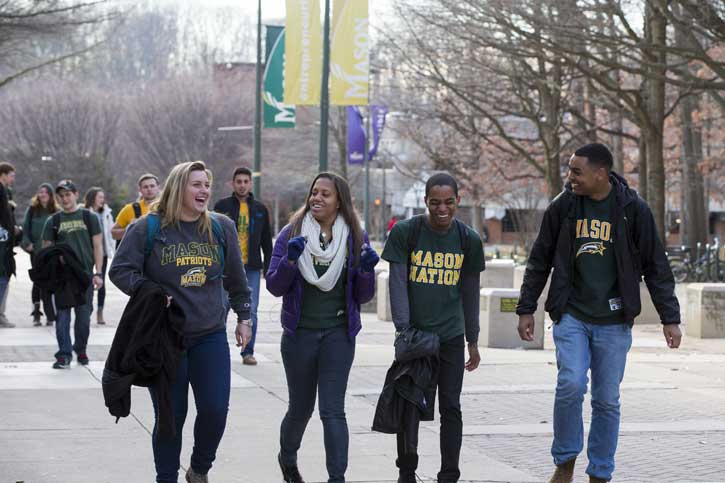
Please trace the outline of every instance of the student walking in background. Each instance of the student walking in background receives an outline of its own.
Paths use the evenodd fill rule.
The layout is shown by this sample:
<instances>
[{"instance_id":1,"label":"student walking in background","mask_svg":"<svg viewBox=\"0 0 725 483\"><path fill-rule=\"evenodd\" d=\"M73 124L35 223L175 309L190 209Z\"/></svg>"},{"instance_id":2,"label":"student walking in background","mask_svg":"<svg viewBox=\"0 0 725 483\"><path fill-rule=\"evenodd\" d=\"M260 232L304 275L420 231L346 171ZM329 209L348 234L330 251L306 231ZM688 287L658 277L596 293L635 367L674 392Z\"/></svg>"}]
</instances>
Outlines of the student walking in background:
<instances>
[{"instance_id":1,"label":"student walking in background","mask_svg":"<svg viewBox=\"0 0 725 483\"><path fill-rule=\"evenodd\" d=\"M35 256L43 247L42 235L45 224L48 218L58 211L51 183L43 183L38 188L36 194L31 200L30 204L25 213L23 221L23 232L21 246L30 256L31 267L35 267ZM41 309L41 301L46 319L46 325L50 326L54 323L56 315L51 292L40 288L39 284L33 283L32 288L32 296L33 309L32 314L34 326L42 326L41 317L43 313Z\"/></svg>"},{"instance_id":2,"label":"student walking in background","mask_svg":"<svg viewBox=\"0 0 725 483\"><path fill-rule=\"evenodd\" d=\"M85 208L97 215L100 223L103 242L103 261L101 273L101 277L104 283L98 291L97 302L96 318L99 325L105 324L103 309L106 295L105 278L107 270L108 259L114 255L115 251L115 241L113 240L111 231L114 224L114 220L111 209L105 202L105 193L101 187L91 187L87 192L85 198Z\"/></svg>"},{"instance_id":3,"label":"student walking in background","mask_svg":"<svg viewBox=\"0 0 725 483\"><path fill-rule=\"evenodd\" d=\"M15 265L13 248L16 244L15 241L20 232L15 225L14 208L11 195L10 188L15 179L15 169L13 165L9 163L3 162L0 165L0 300L0 304L3 308L0 312L0 328L10 328L15 327L15 324L10 322L4 315L4 308L8 287L10 277L15 274Z\"/></svg>"},{"instance_id":4,"label":"student walking in background","mask_svg":"<svg viewBox=\"0 0 725 483\"><path fill-rule=\"evenodd\" d=\"M252 294L251 319L253 324L251 341L241 353L243 364L248 365L256 365L257 361L254 356L254 346L256 338L258 320L257 316L262 270L266 270L269 266L272 250L272 241L270 223L268 211L264 204L254 198L252 191L252 173L248 168L239 167L234 170L232 181L233 194L217 202L214 207L214 211L224 214L230 218L237 226L238 237L248 283ZM263 253L263 259L259 252Z\"/></svg>"},{"instance_id":5,"label":"student walking in background","mask_svg":"<svg viewBox=\"0 0 725 483\"><path fill-rule=\"evenodd\" d=\"M78 364L86 365L90 362L86 352L90 330L90 318L92 310L93 288L99 289L103 284L100 271L103 257L102 237L98 218L77 204L79 193L74 183L67 179L59 182L56 191L62 210L47 219L43 232L43 249L38 255L36 271L42 271L51 264L51 253L64 266L63 274L74 269L77 275L73 278L82 282L77 287L80 292L72 294L66 301L61 301L59 293L68 289L70 279L56 280L55 300L58 308L56 327L56 333L59 349L55 355L56 361L53 365L53 369L69 369L72 358L72 352L76 352ZM70 337L71 315L71 307L75 310L74 341Z\"/></svg>"},{"instance_id":6,"label":"student walking in background","mask_svg":"<svg viewBox=\"0 0 725 483\"><path fill-rule=\"evenodd\" d=\"M139 196L139 200L127 204L120 210L116 218L116 221L112 228L112 238L120 242L128 226L142 216L148 213L149 206L159 197L160 187L158 176L148 173L140 176L137 182Z\"/></svg>"},{"instance_id":7,"label":"student walking in background","mask_svg":"<svg viewBox=\"0 0 725 483\"><path fill-rule=\"evenodd\" d=\"M361 328L360 305L373 298L375 287L374 268L380 258L370 246L353 206L349 185L342 177L329 173L321 173L313 180L304 204L292 217L277 239L266 279L267 288L274 296L283 296L281 352L289 391L288 410L281 424L279 461L284 481L288 483L304 483L298 468L297 455L306 427L314 409L316 397L319 392L319 413L323 424L328 482L344 482L348 461L349 436L344 403L348 378L355 352L355 337Z\"/></svg>"}]
</instances>

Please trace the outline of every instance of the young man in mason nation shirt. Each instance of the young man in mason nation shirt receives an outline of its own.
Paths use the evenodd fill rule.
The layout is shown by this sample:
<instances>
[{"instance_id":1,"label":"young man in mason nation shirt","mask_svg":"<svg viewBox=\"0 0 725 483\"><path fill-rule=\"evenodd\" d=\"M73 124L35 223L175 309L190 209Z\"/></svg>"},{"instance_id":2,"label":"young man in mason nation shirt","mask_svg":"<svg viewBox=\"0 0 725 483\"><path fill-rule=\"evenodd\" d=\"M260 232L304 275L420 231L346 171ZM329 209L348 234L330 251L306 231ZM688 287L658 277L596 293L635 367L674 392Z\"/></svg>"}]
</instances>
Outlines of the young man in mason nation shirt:
<instances>
[{"instance_id":1,"label":"young man in mason nation shirt","mask_svg":"<svg viewBox=\"0 0 725 483\"><path fill-rule=\"evenodd\" d=\"M587 389L587 372L591 370L592 412L587 451L589 463L586 469L590 483L603 483L612 478L620 421L619 387L624 375L627 354L632 342L631 327L641 308L639 284L643 275L662 322L664 336L669 347L677 348L681 341L679 304L674 294L674 280L649 207L612 168L612 155L606 146L594 143L578 148L569 161L568 182L564 191L552 201L545 213L540 230L529 257L517 308L519 336L524 340L533 340L535 312L538 298L546 283L550 270L554 269L545 308L556 323L553 329L558 371L558 376L554 406L554 438L551 451L556 468L548 483L568 483L572 481L575 461L583 446L582 402Z\"/></svg>"},{"instance_id":2,"label":"young man in mason nation shirt","mask_svg":"<svg viewBox=\"0 0 725 483\"><path fill-rule=\"evenodd\" d=\"M425 202L429 213L394 224L381 257L390 262L390 297L393 320L397 331L402 331L410 326L437 334L440 340L438 390L441 425L440 441L441 465L437 480L442 483L457 482L460 476L459 459L462 440L462 420L460 400L464 370L474 371L481 361L477 345L479 330L479 274L484 268L484 254L481 240L477 233L455 218L460 198L456 181L449 174L439 173L427 180ZM411 483L416 481L415 471L418 463L417 446L417 430L411 439L405 434L398 434L398 454L399 482ZM465 361L464 335L468 345L469 361Z\"/></svg>"}]
</instances>

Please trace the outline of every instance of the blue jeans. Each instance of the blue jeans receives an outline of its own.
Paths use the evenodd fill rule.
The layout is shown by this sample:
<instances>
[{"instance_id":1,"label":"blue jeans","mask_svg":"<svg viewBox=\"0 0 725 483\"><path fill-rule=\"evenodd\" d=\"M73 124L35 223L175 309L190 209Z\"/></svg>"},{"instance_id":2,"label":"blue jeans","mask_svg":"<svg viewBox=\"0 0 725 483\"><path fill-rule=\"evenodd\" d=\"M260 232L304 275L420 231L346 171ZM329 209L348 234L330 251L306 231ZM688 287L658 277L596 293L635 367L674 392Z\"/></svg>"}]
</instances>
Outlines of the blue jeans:
<instances>
[{"instance_id":1,"label":"blue jeans","mask_svg":"<svg viewBox=\"0 0 725 483\"><path fill-rule=\"evenodd\" d=\"M348 461L349 435L345 412L345 396L348 378L354 357L355 343L349 339L346 325L330 329L310 329L298 328L293 335L283 334L281 344L281 352L286 375L289 395L289 403L287 412L281 424L280 436L281 460L286 465L296 465L298 452L307 425L315 406L316 394L319 393L319 412L323 425L326 465L329 477L328 482L344 482Z\"/></svg>"},{"instance_id":2,"label":"blue jeans","mask_svg":"<svg viewBox=\"0 0 725 483\"><path fill-rule=\"evenodd\" d=\"M188 390L190 383L194 393L197 415L194 426L194 443L190 465L196 473L207 475L215 458L217 449L225 429L230 397L230 353L226 334L224 330L187 340L187 350L180 362L176 377L171 387L176 436L172 441L158 436L158 406L154 387L149 388L156 418L152 439L152 445L157 476L156 481L160 483L177 483L182 443L182 433L188 409Z\"/></svg>"},{"instance_id":3,"label":"blue jeans","mask_svg":"<svg viewBox=\"0 0 725 483\"><path fill-rule=\"evenodd\" d=\"M256 338L258 318L257 313L259 302L261 271L259 270L248 270L246 274L248 285L251 291L251 310L252 332L251 340L241 353L242 356L254 355L254 346Z\"/></svg>"},{"instance_id":4,"label":"blue jeans","mask_svg":"<svg viewBox=\"0 0 725 483\"><path fill-rule=\"evenodd\" d=\"M560 321L554 326L553 333L556 350L558 374L554 410L554 440L551 449L554 463L558 465L577 457L583 447L582 404L588 383L587 372L591 369L591 395L592 413L587 452L589 464L585 473L598 478L610 480L615 467L614 460L618 439L620 416L619 387L624 375L627 354L632 343L631 328L628 324L599 325L583 322L565 313Z\"/></svg>"},{"instance_id":5,"label":"blue jeans","mask_svg":"<svg viewBox=\"0 0 725 483\"><path fill-rule=\"evenodd\" d=\"M74 344L71 340L70 332L71 314L71 309L58 309L56 317L56 336L59 349L55 356L56 358L65 357L69 362L72 358L72 352L75 351L77 355L85 354L86 352L90 329L90 319L93 307L92 305L93 297L93 286L91 285L87 290L85 296L86 304L74 307L75 314L74 331Z\"/></svg>"},{"instance_id":6,"label":"blue jeans","mask_svg":"<svg viewBox=\"0 0 725 483\"><path fill-rule=\"evenodd\" d=\"M0 276L0 299L1 301L4 296L5 292L8 288L9 282L9 277L7 276Z\"/></svg>"}]
</instances>

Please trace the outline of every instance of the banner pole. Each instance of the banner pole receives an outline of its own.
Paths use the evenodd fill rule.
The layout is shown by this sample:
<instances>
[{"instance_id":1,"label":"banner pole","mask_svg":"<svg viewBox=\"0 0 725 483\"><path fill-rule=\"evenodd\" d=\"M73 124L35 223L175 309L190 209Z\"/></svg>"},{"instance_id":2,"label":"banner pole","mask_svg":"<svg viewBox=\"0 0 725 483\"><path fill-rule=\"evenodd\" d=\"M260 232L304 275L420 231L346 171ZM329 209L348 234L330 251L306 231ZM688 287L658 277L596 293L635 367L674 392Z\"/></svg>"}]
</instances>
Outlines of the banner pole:
<instances>
[{"instance_id":1,"label":"banner pole","mask_svg":"<svg viewBox=\"0 0 725 483\"><path fill-rule=\"evenodd\" d=\"M370 174L370 161L369 157L370 141L370 126L372 114L368 96L367 116L365 124L365 137L364 158L363 156L365 173L364 194L364 216L365 230L370 234Z\"/></svg>"},{"instance_id":2,"label":"banner pole","mask_svg":"<svg viewBox=\"0 0 725 483\"><path fill-rule=\"evenodd\" d=\"M329 86L330 54L330 0L325 0L325 4L323 34L323 48L322 71L321 87L320 108L320 128L319 161L319 171L323 172L328 170L328 140L329 98Z\"/></svg>"},{"instance_id":3,"label":"banner pole","mask_svg":"<svg viewBox=\"0 0 725 483\"><path fill-rule=\"evenodd\" d=\"M261 68L262 60L262 38L262 1L258 0L257 44L256 77L255 100L254 144L253 189L254 195L259 201L261 198L261 125L262 107L261 103L262 87L262 72Z\"/></svg>"}]
</instances>

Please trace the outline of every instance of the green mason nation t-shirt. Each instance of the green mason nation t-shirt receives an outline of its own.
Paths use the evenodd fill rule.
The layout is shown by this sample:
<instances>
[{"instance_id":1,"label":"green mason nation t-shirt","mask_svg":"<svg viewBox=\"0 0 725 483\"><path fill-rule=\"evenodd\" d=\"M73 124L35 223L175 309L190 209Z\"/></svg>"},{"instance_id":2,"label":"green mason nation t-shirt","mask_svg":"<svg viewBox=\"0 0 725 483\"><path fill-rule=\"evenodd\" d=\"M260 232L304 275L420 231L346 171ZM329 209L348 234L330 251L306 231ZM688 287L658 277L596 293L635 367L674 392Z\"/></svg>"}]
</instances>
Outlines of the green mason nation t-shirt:
<instances>
[{"instance_id":1,"label":"green mason nation t-shirt","mask_svg":"<svg viewBox=\"0 0 725 483\"><path fill-rule=\"evenodd\" d=\"M622 299L618 285L616 258L612 236L612 216L615 200L615 192L613 188L604 200L597 201L587 197L582 198L581 208L577 214L575 248L576 252L573 289L569 298L566 311L575 317L586 322L597 324L615 324L624 322Z\"/></svg>"},{"instance_id":2,"label":"green mason nation t-shirt","mask_svg":"<svg viewBox=\"0 0 725 483\"><path fill-rule=\"evenodd\" d=\"M408 291L411 325L419 329L438 334L442 343L465 333L465 327L462 298L461 279L463 273L480 272L484 269L484 254L481 240L477 233L467 226L468 250L463 253L461 237L455 222L446 233L435 232L425 219L422 224L419 237L410 257L408 272ZM386 243L381 257L391 263L408 264L408 236L416 221L412 218L395 224Z\"/></svg>"},{"instance_id":3,"label":"green mason nation t-shirt","mask_svg":"<svg viewBox=\"0 0 725 483\"><path fill-rule=\"evenodd\" d=\"M84 222L81 208L72 213L61 212L60 217L60 222L57 240L54 239L52 221L54 216L50 216L46 221L43 231L43 240L58 243L62 243L70 246L72 250L78 257L84 268L89 274L93 273L93 267L94 263L91 237L101 233L100 223L98 218L94 213L89 217L90 225L90 234Z\"/></svg>"},{"instance_id":4,"label":"green mason nation t-shirt","mask_svg":"<svg viewBox=\"0 0 725 483\"><path fill-rule=\"evenodd\" d=\"M347 323L346 312L346 304L345 283L347 276L347 261L336 284L329 292L325 292L303 279L303 288L300 320L298 326L303 328L318 329L333 328ZM322 276L329 267L329 263L319 261L313 256L313 265L318 276Z\"/></svg>"}]
</instances>

